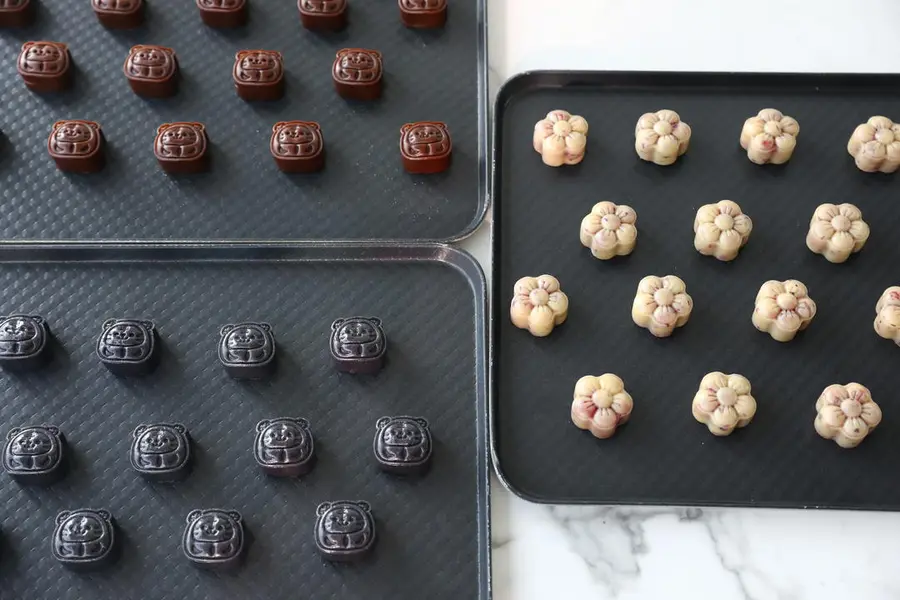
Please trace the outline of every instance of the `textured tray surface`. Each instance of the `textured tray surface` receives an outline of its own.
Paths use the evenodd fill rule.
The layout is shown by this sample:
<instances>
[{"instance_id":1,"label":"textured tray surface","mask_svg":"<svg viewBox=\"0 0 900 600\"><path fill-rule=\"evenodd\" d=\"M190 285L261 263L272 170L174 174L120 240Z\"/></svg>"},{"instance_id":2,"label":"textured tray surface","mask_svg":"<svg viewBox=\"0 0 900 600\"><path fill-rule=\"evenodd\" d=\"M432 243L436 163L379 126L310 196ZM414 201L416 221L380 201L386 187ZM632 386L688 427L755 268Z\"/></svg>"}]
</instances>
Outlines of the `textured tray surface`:
<instances>
[{"instance_id":1,"label":"textured tray surface","mask_svg":"<svg viewBox=\"0 0 900 600\"><path fill-rule=\"evenodd\" d=\"M202 24L196 5L188 0L149 1L145 26L132 31L110 31L100 25L88 1L42 0L35 25L24 31L0 31L0 102L5 107L0 122L0 196L4 205L0 236L5 239L81 240L246 239L444 239L458 236L476 227L484 211L483 159L479 139L479 54L483 4L475 0L453 2L444 30L410 30L402 26L396 2L351 1L346 31L322 35L302 28L296 1L251 0L249 24L233 31L211 29ZM89 177L60 174L47 154L46 139L55 120L76 118L100 121L108 143L108 164L103 172ZM199 176L169 177L161 171L152 152L156 127L170 121L204 121L210 137L211 172ZM57 96L29 93L16 72L16 58L23 41L44 39L69 43L75 70L73 89ZM146 100L133 94L121 69L130 47L143 42L175 48L182 70L180 92L172 99ZM273 123L286 120L319 121L326 143L326 168L319 174L285 175L278 170L268 150ZM399 150L399 128L408 121L447 121L454 142L453 163L447 173L431 176L409 176L403 171ZM334 90L330 72L336 51L347 46L378 49L386 61L383 99L369 103L344 102ZM236 51L257 48L280 50L285 56L286 94L281 101L249 103L237 98L231 75Z\"/></svg>"},{"instance_id":2,"label":"textured tray surface","mask_svg":"<svg viewBox=\"0 0 900 600\"><path fill-rule=\"evenodd\" d=\"M45 315L57 341L52 367L33 375L0 377L2 432L19 423L46 422L59 425L68 438L75 465L64 480L46 489L27 489L1 473L0 487L3 596L12 598L219 599L275 598L292 589L308 598L337 599L404 598L487 598L486 463L483 396L476 392L476 340L477 286L455 268L436 262L408 263L349 262L345 263L262 262L0 265L0 277L8 291L1 308ZM59 510L87 506L112 510L125 543L119 565L92 576L75 576L56 564L49 551L54 517ZM196 570L181 554L180 541L188 511L207 506L239 509L252 539L244 566L236 573L218 576ZM319 558L313 539L316 506L324 500L365 499L372 504L379 539L373 556L358 565L333 566ZM99 326L108 316L128 314L155 319L164 349L159 371L145 379L120 380L108 373L93 354ZM183 421L194 439L194 470L185 481L172 485L146 483L129 465L130 432L139 422ZM419 480L401 480L380 472L371 450L377 417L396 414L422 415L430 420L435 441L432 471ZM281 416L302 416L310 420L319 460L312 473L297 481L266 477L255 463L252 450L257 420ZM278 373L271 382L238 382L227 377L215 354L220 325L245 319L269 320L277 336ZM381 316L389 339L388 364L376 378L342 375L333 368L328 350L329 325L335 317L360 313Z\"/></svg>"},{"instance_id":3,"label":"textured tray surface","mask_svg":"<svg viewBox=\"0 0 900 600\"><path fill-rule=\"evenodd\" d=\"M900 118L900 79L863 77L533 73L508 84L499 101L495 191L495 274L494 447L500 471L511 489L530 499L547 502L701 504L900 509L900 481L895 475L894 458L900 450L900 400L897 396L899 349L873 332L874 305L885 288L898 283L900 209L897 200L900 178L859 173L845 147L852 130L874 113ZM884 422L859 448L845 451L818 437L813 428L816 398L827 385L852 381L867 385L884 411ZM716 370L747 376L759 409L750 427L718 440L691 417L691 401L704 374ZM620 374L636 404L631 422L606 442L574 427L569 414L577 378L606 372ZM819 311L809 329L784 346L755 330L750 320L756 294L764 280L792 278L806 282ZM667 340L658 340L632 323L630 309L640 278L673 273L684 279L696 305L689 323ZM806 249L805 237L813 210L823 202L852 202L860 207L873 232L863 252L842 265L833 265ZM519 277L544 273L556 275L570 298L569 320L544 340L512 327L508 314L513 285ZM727 198L738 202L755 224L749 243L734 262L724 264L694 251L692 224L698 206ZM800 120L801 131L795 155L785 168L753 166L737 143L743 120L770 105ZM631 257L599 262L579 242L580 220L602 199L635 207L639 241ZM531 145L534 123L557 107L585 116L591 125L586 158L580 166L555 169L543 166ZM634 126L641 113L662 108L674 108L693 129L690 151L673 166L664 168L639 160L634 151Z\"/></svg>"}]
</instances>

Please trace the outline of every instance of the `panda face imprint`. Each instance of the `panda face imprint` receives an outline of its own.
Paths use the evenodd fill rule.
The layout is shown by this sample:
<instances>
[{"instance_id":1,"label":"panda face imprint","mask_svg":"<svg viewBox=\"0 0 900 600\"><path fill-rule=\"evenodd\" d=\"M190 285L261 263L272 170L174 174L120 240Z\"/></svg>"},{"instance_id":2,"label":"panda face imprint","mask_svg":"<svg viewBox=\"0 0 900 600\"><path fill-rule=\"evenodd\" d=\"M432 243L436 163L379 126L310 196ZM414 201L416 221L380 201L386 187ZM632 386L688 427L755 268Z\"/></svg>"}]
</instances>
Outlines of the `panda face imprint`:
<instances>
[{"instance_id":1,"label":"panda face imprint","mask_svg":"<svg viewBox=\"0 0 900 600\"><path fill-rule=\"evenodd\" d=\"M362 531L366 528L366 518L358 508L349 505L345 505L334 509L329 512L324 520L323 526L326 533L339 534L350 534Z\"/></svg>"},{"instance_id":2,"label":"panda face imprint","mask_svg":"<svg viewBox=\"0 0 900 600\"><path fill-rule=\"evenodd\" d=\"M283 70L281 53L269 51L247 51L239 54L235 70L235 78L239 81L247 83L269 83L281 78Z\"/></svg>"},{"instance_id":3,"label":"panda face imprint","mask_svg":"<svg viewBox=\"0 0 900 600\"><path fill-rule=\"evenodd\" d=\"M166 129L161 138L161 143L165 145L176 146L191 146L197 144L199 139L197 131L192 127L181 125Z\"/></svg>"},{"instance_id":4,"label":"panda face imprint","mask_svg":"<svg viewBox=\"0 0 900 600\"><path fill-rule=\"evenodd\" d=\"M104 341L107 346L114 347L118 346L123 347L130 347L139 346L145 343L146 337L143 328L135 324L127 323L120 323L112 327L107 331Z\"/></svg>"},{"instance_id":5,"label":"panda face imprint","mask_svg":"<svg viewBox=\"0 0 900 600\"><path fill-rule=\"evenodd\" d=\"M251 350L264 347L265 343L265 335L259 328L250 326L237 328L229 333L226 339L226 343L229 349L236 350Z\"/></svg>"},{"instance_id":6,"label":"panda face imprint","mask_svg":"<svg viewBox=\"0 0 900 600\"><path fill-rule=\"evenodd\" d=\"M372 342L377 339L377 333L374 327L370 323L360 320L345 323L338 332L338 338L342 344L363 344Z\"/></svg>"},{"instance_id":7,"label":"panda face imprint","mask_svg":"<svg viewBox=\"0 0 900 600\"><path fill-rule=\"evenodd\" d=\"M33 456L49 454L54 448L55 444L49 433L41 429L33 428L35 429L27 429L17 434L12 440L10 444L10 453L14 455L25 456Z\"/></svg>"},{"instance_id":8,"label":"panda face imprint","mask_svg":"<svg viewBox=\"0 0 900 600\"><path fill-rule=\"evenodd\" d=\"M288 449L304 445L305 441L304 437L299 429L286 423L278 423L268 427L263 434L263 443L265 447L275 449Z\"/></svg>"},{"instance_id":9,"label":"panda face imprint","mask_svg":"<svg viewBox=\"0 0 900 600\"><path fill-rule=\"evenodd\" d=\"M229 541L235 537L235 530L232 519L214 513L202 516L194 523L192 534L194 541L210 543L217 543Z\"/></svg>"},{"instance_id":10,"label":"panda face imprint","mask_svg":"<svg viewBox=\"0 0 900 600\"><path fill-rule=\"evenodd\" d=\"M408 447L421 445L423 440L422 430L420 425L410 420L396 420L383 429L382 437L384 445L393 446Z\"/></svg>"},{"instance_id":11,"label":"panda face imprint","mask_svg":"<svg viewBox=\"0 0 900 600\"><path fill-rule=\"evenodd\" d=\"M53 42L32 42L27 44L20 60L20 67L26 72L48 75L60 74L68 68L68 51L64 44Z\"/></svg>"},{"instance_id":12,"label":"panda face imprint","mask_svg":"<svg viewBox=\"0 0 900 600\"><path fill-rule=\"evenodd\" d=\"M19 317L10 317L0 323L0 342L22 342L34 339L38 334L38 329L30 319L26 319Z\"/></svg>"},{"instance_id":13,"label":"panda face imprint","mask_svg":"<svg viewBox=\"0 0 900 600\"><path fill-rule=\"evenodd\" d=\"M89 123L78 121L64 121L55 125L51 141L51 151L60 156L75 156L92 154L99 148L99 139L96 131Z\"/></svg>"},{"instance_id":14,"label":"panda face imprint","mask_svg":"<svg viewBox=\"0 0 900 600\"><path fill-rule=\"evenodd\" d=\"M60 537L61 541L68 543L74 542L79 543L85 543L94 542L102 539L105 534L105 528L102 522L96 517L92 515L74 515L66 520L63 525L61 530Z\"/></svg>"},{"instance_id":15,"label":"panda face imprint","mask_svg":"<svg viewBox=\"0 0 900 600\"><path fill-rule=\"evenodd\" d=\"M167 428L159 427L155 427L148 430L141 435L139 439L139 448L141 453L148 454L160 454L173 452L178 449L181 444L179 439L174 432Z\"/></svg>"}]
</instances>

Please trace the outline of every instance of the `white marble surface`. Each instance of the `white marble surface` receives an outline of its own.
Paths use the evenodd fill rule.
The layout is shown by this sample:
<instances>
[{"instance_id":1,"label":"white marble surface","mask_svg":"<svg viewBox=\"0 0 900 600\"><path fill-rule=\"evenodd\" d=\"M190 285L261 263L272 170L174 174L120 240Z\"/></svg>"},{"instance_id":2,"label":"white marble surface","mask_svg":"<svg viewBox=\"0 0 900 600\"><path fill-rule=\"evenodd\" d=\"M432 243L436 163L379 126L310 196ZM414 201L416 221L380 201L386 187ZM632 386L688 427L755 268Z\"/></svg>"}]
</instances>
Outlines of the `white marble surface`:
<instances>
[{"instance_id":1,"label":"white marble surface","mask_svg":"<svg viewBox=\"0 0 900 600\"><path fill-rule=\"evenodd\" d=\"M875 600L900 598L900 580L892 570L900 563L900 514L794 510L600 507L552 507L532 505L510 495L496 480L493 489L493 571L495 600L617 599L816 600ZM869 0L863 3L844 0L643 0L489 0L491 90L519 71L543 68L569 69L900 72L900 0ZM489 233L486 225L462 245L489 266Z\"/></svg>"}]
</instances>

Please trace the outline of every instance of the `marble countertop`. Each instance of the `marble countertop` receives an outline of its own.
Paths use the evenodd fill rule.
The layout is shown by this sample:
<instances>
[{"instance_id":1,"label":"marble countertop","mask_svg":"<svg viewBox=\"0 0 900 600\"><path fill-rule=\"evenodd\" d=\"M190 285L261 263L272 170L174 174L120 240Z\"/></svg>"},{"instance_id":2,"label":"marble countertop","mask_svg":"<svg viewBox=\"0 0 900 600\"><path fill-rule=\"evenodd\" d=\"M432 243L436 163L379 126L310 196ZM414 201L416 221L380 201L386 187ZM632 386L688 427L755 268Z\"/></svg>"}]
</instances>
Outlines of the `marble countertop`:
<instances>
[{"instance_id":1,"label":"marble countertop","mask_svg":"<svg viewBox=\"0 0 900 600\"><path fill-rule=\"evenodd\" d=\"M900 578L894 577L893 567L900 562L900 513L797 510L539 506L510 495L495 479L492 488L494 600L618 599L815 600L900 599ZM898 0L870 0L864 3L837 0L693 0L685 3L659 0L571 0L549 3L543 0L488 0L491 97L506 78L524 70L545 69L849 72L900 72L900 53L896 45L900 6ZM481 261L490 277L489 221L462 245Z\"/></svg>"}]
</instances>

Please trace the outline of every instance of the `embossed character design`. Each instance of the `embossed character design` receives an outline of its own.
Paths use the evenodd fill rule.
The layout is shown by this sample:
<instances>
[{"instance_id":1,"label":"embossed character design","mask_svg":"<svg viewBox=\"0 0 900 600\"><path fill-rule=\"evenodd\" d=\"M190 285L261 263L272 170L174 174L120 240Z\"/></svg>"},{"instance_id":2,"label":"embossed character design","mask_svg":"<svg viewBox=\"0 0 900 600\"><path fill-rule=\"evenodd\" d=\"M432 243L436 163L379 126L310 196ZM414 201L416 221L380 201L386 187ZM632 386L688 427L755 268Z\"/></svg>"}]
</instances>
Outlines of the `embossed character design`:
<instances>
[{"instance_id":1,"label":"embossed character design","mask_svg":"<svg viewBox=\"0 0 900 600\"><path fill-rule=\"evenodd\" d=\"M257 434L254 447L256 461L264 471L270 475L281 477L298 477L311 471L315 461L314 442L310 429L309 422L305 419L283 417L275 419L260 421L257 425Z\"/></svg>"},{"instance_id":2,"label":"embossed character design","mask_svg":"<svg viewBox=\"0 0 900 600\"><path fill-rule=\"evenodd\" d=\"M115 537L112 515L106 510L79 509L79 510L60 512L56 520L57 525L53 536L52 549L54 557L66 567L76 570L91 570L105 566L114 559Z\"/></svg>"},{"instance_id":3,"label":"embossed character design","mask_svg":"<svg viewBox=\"0 0 900 600\"><path fill-rule=\"evenodd\" d=\"M367 502L359 501L323 502L317 509L318 517L315 530L315 542L321 554L328 560L342 562L353 561L362 558L375 546L375 526L370 506Z\"/></svg>"},{"instance_id":4,"label":"embossed character design","mask_svg":"<svg viewBox=\"0 0 900 600\"><path fill-rule=\"evenodd\" d=\"M228 569L237 566L241 560L244 549L244 533L241 513L233 510L205 509L191 511L186 518L187 524L183 538L183 550L187 558L198 567L212 569Z\"/></svg>"},{"instance_id":5,"label":"embossed character design","mask_svg":"<svg viewBox=\"0 0 900 600\"><path fill-rule=\"evenodd\" d=\"M146 478L161 481L172 481L181 479L188 473L191 454L190 440L186 427L181 424L161 424L140 425L134 430L130 458L132 467Z\"/></svg>"}]
</instances>

